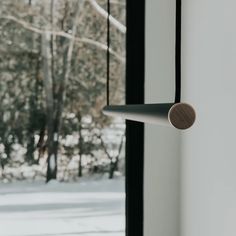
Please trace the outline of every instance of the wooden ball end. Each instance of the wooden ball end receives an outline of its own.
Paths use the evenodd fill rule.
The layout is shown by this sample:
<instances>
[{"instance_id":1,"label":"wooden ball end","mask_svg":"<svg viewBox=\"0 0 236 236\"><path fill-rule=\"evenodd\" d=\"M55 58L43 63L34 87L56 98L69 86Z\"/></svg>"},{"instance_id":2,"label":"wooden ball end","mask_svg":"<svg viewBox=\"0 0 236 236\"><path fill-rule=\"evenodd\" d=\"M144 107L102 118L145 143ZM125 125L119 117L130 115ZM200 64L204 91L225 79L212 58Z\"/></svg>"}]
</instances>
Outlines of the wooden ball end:
<instances>
[{"instance_id":1,"label":"wooden ball end","mask_svg":"<svg viewBox=\"0 0 236 236\"><path fill-rule=\"evenodd\" d=\"M182 130L184 130L190 128L194 123L196 118L196 114L194 108L190 105L186 103L175 103L170 109L168 115L169 122L176 128Z\"/></svg>"}]
</instances>

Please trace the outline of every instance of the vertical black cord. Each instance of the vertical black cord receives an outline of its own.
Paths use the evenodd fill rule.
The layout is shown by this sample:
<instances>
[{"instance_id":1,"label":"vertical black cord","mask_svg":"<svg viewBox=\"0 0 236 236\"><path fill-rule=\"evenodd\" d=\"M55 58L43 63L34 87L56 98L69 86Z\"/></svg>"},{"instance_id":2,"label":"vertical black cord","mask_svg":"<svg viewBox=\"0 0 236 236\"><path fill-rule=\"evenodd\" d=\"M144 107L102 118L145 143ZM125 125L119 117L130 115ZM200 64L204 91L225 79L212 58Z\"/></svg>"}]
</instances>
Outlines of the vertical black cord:
<instances>
[{"instance_id":1,"label":"vertical black cord","mask_svg":"<svg viewBox=\"0 0 236 236\"><path fill-rule=\"evenodd\" d=\"M110 69L110 51L109 53L110 45L110 18L109 20L110 14L110 0L107 0L107 14L108 12L107 19L107 74L106 81L107 79L106 84L106 94L107 102L107 106L109 106L109 91Z\"/></svg>"},{"instance_id":2,"label":"vertical black cord","mask_svg":"<svg viewBox=\"0 0 236 236\"><path fill-rule=\"evenodd\" d=\"M181 100L181 0L176 0L176 33L175 58L175 103L179 103Z\"/></svg>"}]
</instances>

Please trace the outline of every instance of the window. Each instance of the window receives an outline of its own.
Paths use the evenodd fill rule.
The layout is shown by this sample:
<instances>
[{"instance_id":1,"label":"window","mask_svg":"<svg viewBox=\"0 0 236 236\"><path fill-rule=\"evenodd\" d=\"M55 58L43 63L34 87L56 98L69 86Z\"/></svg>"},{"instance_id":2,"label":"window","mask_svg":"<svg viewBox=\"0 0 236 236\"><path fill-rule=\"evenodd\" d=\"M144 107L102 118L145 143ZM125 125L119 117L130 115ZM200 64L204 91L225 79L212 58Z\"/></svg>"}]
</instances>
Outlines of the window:
<instances>
[{"instance_id":1,"label":"window","mask_svg":"<svg viewBox=\"0 0 236 236\"><path fill-rule=\"evenodd\" d=\"M1 11L0 32L0 98L1 102L0 115L0 234L7 235L27 236L32 235L73 235L78 234L95 235L125 235L125 185L124 181L125 167L125 121L118 119L111 119L102 114L102 109L106 102L106 34L107 30L106 11L107 2L103 0L91 0L87 1L79 0L3 0L0 4ZM110 76L110 102L114 104L121 104L125 102L125 41L127 35L115 26L111 25ZM115 1L111 0L111 14L121 25L125 25L126 11L126 4L124 0Z\"/></svg>"}]
</instances>

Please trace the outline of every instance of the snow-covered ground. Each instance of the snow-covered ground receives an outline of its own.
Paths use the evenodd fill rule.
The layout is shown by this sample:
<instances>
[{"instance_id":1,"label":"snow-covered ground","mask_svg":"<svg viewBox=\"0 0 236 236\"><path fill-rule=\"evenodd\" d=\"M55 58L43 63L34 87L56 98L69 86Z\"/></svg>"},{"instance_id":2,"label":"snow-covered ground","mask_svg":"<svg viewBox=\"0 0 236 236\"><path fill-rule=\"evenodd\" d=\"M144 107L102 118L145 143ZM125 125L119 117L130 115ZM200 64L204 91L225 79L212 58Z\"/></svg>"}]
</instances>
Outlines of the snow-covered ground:
<instances>
[{"instance_id":1,"label":"snow-covered ground","mask_svg":"<svg viewBox=\"0 0 236 236\"><path fill-rule=\"evenodd\" d=\"M4 184L0 184L0 236L73 236L77 235L94 236L125 236L125 204L124 179L116 179L114 180L83 180L77 183L65 183L51 182L47 185L42 182L32 183L21 183L23 182Z\"/></svg>"}]
</instances>

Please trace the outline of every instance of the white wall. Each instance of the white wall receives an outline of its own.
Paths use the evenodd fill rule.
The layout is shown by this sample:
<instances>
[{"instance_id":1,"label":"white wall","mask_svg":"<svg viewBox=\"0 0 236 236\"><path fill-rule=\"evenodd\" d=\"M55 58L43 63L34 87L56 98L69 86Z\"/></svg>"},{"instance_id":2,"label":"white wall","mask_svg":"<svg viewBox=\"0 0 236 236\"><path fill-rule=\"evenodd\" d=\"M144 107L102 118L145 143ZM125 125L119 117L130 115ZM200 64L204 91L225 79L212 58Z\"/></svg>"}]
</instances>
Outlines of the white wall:
<instances>
[{"instance_id":1,"label":"white wall","mask_svg":"<svg viewBox=\"0 0 236 236\"><path fill-rule=\"evenodd\" d=\"M178 236L180 223L179 218L180 211L179 207L180 179L180 160L179 151L180 143L179 132L173 129L166 127L161 127L154 125L145 125L145 154L144 187L144 236ZM145 82L146 103L162 103L174 101L175 63L175 1L171 0L146 0L146 73Z\"/></svg>"},{"instance_id":2,"label":"white wall","mask_svg":"<svg viewBox=\"0 0 236 236\"><path fill-rule=\"evenodd\" d=\"M172 129L156 126L146 125L145 139L145 213L144 236L236 236L236 96L236 0L182 0L183 13L182 18L182 100L190 103L196 108L197 120L193 128L181 133ZM174 87L174 23L175 11L174 0L147 0L146 15L146 102L162 102L173 101Z\"/></svg>"},{"instance_id":3,"label":"white wall","mask_svg":"<svg viewBox=\"0 0 236 236\"><path fill-rule=\"evenodd\" d=\"M183 77L183 96L184 100L191 102L195 107L197 111L197 122L193 128L183 134L182 157L182 236L236 236L236 108L235 104L236 100L236 0L183 0L183 20L182 47L183 59L182 63Z\"/></svg>"}]
</instances>

